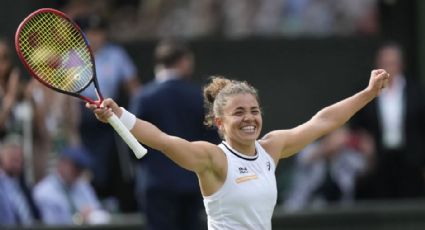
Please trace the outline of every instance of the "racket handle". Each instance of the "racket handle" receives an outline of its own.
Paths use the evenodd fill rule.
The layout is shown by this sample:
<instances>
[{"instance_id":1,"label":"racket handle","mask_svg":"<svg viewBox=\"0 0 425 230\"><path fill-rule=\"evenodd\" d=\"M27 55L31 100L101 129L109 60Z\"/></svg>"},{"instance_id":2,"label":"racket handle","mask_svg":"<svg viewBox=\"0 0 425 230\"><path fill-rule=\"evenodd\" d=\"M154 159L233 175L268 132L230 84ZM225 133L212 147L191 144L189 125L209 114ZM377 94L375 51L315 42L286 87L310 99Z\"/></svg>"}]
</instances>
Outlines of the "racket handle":
<instances>
[{"instance_id":1,"label":"racket handle","mask_svg":"<svg viewBox=\"0 0 425 230\"><path fill-rule=\"evenodd\" d=\"M108 118L108 122L115 130L127 144L132 150L137 158L139 159L143 157L147 152L147 151L136 139L124 125L114 113L112 116Z\"/></svg>"}]
</instances>

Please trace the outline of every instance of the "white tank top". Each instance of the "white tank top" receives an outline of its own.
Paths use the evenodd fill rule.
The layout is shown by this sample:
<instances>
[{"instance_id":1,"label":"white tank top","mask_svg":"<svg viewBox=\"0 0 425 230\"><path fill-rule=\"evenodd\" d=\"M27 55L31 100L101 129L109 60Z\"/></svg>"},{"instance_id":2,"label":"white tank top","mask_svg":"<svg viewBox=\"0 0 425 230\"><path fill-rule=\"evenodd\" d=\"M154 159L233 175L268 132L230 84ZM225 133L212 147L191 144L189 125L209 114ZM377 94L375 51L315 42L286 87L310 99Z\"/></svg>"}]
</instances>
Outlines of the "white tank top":
<instances>
[{"instance_id":1,"label":"white tank top","mask_svg":"<svg viewBox=\"0 0 425 230\"><path fill-rule=\"evenodd\" d=\"M277 199L277 190L275 174L275 163L269 154L268 154L256 140L255 144L256 148L256 156L247 156L237 152L224 142L218 146L223 150L226 156L228 164L227 175L225 182L219 190L210 196L204 196L204 204L208 218L208 230L271 230L271 220L273 212Z\"/></svg>"}]
</instances>

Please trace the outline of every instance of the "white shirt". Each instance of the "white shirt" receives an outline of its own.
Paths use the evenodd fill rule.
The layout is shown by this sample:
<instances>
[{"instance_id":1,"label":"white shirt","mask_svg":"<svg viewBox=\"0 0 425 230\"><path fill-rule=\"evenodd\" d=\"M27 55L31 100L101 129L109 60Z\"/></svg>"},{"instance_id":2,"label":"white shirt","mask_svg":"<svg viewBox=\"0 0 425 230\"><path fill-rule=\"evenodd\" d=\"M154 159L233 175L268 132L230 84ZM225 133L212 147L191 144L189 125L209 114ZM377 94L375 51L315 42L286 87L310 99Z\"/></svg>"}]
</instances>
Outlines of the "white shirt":
<instances>
[{"instance_id":1,"label":"white shirt","mask_svg":"<svg viewBox=\"0 0 425 230\"><path fill-rule=\"evenodd\" d=\"M59 175L55 173L56 174L49 175L36 185L34 189L34 198L37 205L40 209L42 217L44 223L50 225L60 225L73 224L74 211L80 212L87 208L94 210L101 210L100 204L89 182L82 178L78 179L72 186L67 189ZM69 195L67 196L67 191ZM73 210L74 208L78 210Z\"/></svg>"},{"instance_id":2,"label":"white shirt","mask_svg":"<svg viewBox=\"0 0 425 230\"><path fill-rule=\"evenodd\" d=\"M226 180L220 189L210 196L204 196L204 203L208 218L208 230L229 230L231 229L238 230L242 229L247 230L271 230L271 220L273 212L277 199L277 190L275 174L275 164L272 158L262 147L258 142L255 143L256 147L256 156L247 156L238 152L230 147L225 141L219 146L225 154L227 159L228 165Z\"/></svg>"},{"instance_id":3,"label":"white shirt","mask_svg":"<svg viewBox=\"0 0 425 230\"><path fill-rule=\"evenodd\" d=\"M166 81L175 79L179 79L179 75L178 75L176 70L174 69L161 68L156 71L155 78L156 81L161 83Z\"/></svg>"},{"instance_id":4,"label":"white shirt","mask_svg":"<svg viewBox=\"0 0 425 230\"><path fill-rule=\"evenodd\" d=\"M405 105L403 92L405 87L405 80L403 76L395 76L391 87L384 89L378 99L379 110L379 114L381 118L382 124L382 141L384 146L389 149L396 149L400 147L404 144L404 134L403 136L404 129L403 125Z\"/></svg>"}]
</instances>

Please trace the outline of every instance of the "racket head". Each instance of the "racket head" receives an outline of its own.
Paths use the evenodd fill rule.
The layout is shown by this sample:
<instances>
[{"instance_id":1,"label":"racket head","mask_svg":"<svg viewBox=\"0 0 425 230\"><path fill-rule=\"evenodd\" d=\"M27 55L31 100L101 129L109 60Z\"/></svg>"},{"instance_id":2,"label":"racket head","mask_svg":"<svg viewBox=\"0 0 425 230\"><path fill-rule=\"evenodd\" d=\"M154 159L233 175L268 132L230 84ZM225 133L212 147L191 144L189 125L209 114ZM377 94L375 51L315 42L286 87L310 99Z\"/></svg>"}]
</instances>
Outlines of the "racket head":
<instances>
[{"instance_id":1,"label":"racket head","mask_svg":"<svg viewBox=\"0 0 425 230\"><path fill-rule=\"evenodd\" d=\"M42 8L30 14L22 21L17 30L15 36L15 47L19 57L25 67L31 74L36 79L46 86L56 91L73 96L78 97L90 103L99 104L103 99L97 82L94 58L88 40L78 25L71 20L67 15L60 11L49 8ZM93 82L98 94L98 102L79 94Z\"/></svg>"}]
</instances>

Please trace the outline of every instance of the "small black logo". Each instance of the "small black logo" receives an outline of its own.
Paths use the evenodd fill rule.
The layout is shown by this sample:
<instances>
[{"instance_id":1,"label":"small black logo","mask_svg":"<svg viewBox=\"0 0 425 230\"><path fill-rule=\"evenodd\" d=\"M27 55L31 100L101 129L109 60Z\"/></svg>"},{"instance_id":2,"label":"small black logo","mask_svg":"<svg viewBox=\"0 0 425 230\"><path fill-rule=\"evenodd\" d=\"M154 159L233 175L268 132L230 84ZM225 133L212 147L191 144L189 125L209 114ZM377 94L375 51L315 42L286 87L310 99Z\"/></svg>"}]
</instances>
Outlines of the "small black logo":
<instances>
[{"instance_id":1,"label":"small black logo","mask_svg":"<svg viewBox=\"0 0 425 230\"><path fill-rule=\"evenodd\" d=\"M271 168L271 166L270 161L267 161L266 165L268 169L269 172Z\"/></svg>"},{"instance_id":2,"label":"small black logo","mask_svg":"<svg viewBox=\"0 0 425 230\"><path fill-rule=\"evenodd\" d=\"M246 167L239 167L239 171L241 175L242 174L248 173L248 171Z\"/></svg>"}]
</instances>

